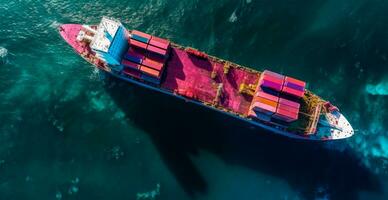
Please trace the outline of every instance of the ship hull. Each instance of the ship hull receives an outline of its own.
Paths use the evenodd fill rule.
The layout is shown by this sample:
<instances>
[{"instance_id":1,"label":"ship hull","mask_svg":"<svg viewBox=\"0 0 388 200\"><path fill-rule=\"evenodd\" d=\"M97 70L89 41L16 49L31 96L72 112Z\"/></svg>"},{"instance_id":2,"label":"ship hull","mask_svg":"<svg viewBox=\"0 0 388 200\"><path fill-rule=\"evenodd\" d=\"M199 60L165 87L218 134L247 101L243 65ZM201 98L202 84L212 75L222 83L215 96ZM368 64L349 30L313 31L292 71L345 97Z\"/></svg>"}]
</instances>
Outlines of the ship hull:
<instances>
[{"instance_id":1,"label":"ship hull","mask_svg":"<svg viewBox=\"0 0 388 200\"><path fill-rule=\"evenodd\" d=\"M137 80L133 78L130 78L120 73L110 70L110 68L106 66L102 66L100 62L94 62L80 52L84 52L89 47L79 43L76 39L78 33L82 26L77 24L68 24L66 25L62 25L59 29L60 33L63 38L73 49L76 53L85 59L85 60L104 72L124 81L152 90L180 99L184 100L186 102L195 104L215 111L231 117L231 118L243 121L250 125L284 136L295 139L308 140L312 140L321 141L343 139L349 137L353 134L353 130L349 123L346 119L342 114L338 112L332 115L336 117L337 123L339 122L345 129L343 130L337 128L329 128L317 129L317 133L322 132L331 132L331 135L323 137L317 136L317 134L309 135L303 135L292 132L286 131L283 127L274 125L268 125L260 121L256 121L246 117L239 113L234 113L224 109L220 109L216 107L207 104L203 102L192 99L176 93L169 88L163 87Z\"/></svg>"}]
</instances>

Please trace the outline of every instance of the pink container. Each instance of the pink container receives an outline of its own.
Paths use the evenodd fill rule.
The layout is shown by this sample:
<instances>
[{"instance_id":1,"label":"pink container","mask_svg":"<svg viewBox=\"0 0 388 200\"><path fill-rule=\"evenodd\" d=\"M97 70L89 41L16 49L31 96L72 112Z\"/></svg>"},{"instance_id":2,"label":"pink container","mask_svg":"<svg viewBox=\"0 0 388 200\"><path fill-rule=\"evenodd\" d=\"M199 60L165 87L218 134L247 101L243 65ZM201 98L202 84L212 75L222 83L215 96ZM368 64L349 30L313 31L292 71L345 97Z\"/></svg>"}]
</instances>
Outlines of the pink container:
<instances>
[{"instance_id":1,"label":"pink container","mask_svg":"<svg viewBox=\"0 0 388 200\"><path fill-rule=\"evenodd\" d=\"M150 45L148 45L147 50L154 53L164 56L167 54L167 50L163 49Z\"/></svg>"},{"instance_id":2,"label":"pink container","mask_svg":"<svg viewBox=\"0 0 388 200\"><path fill-rule=\"evenodd\" d=\"M283 86L282 92L288 94L299 98L303 97L304 93L304 91L301 91L290 88L286 86L284 88Z\"/></svg>"},{"instance_id":3,"label":"pink container","mask_svg":"<svg viewBox=\"0 0 388 200\"><path fill-rule=\"evenodd\" d=\"M266 93L262 91L258 91L256 94L256 96L268 99L272 101L277 102L279 101L279 97L277 97L273 95Z\"/></svg>"},{"instance_id":4,"label":"pink container","mask_svg":"<svg viewBox=\"0 0 388 200\"><path fill-rule=\"evenodd\" d=\"M284 79L282 78L280 78L268 75L263 75L262 78L263 80L267 80L281 84L282 84L284 83Z\"/></svg>"},{"instance_id":5,"label":"pink container","mask_svg":"<svg viewBox=\"0 0 388 200\"><path fill-rule=\"evenodd\" d=\"M286 110L281 109L277 109L277 112L272 116L275 118L288 122L296 121L298 119L298 115L297 113L293 113Z\"/></svg>"},{"instance_id":6,"label":"pink container","mask_svg":"<svg viewBox=\"0 0 388 200\"><path fill-rule=\"evenodd\" d=\"M288 111L292 113L298 113L299 111L299 109L294 107L288 106L283 104L279 104L277 109L280 109Z\"/></svg>"},{"instance_id":7,"label":"pink container","mask_svg":"<svg viewBox=\"0 0 388 200\"><path fill-rule=\"evenodd\" d=\"M170 44L171 43L167 40L160 38L156 37L152 37L149 43L149 44L162 49L168 49L168 48Z\"/></svg>"},{"instance_id":8,"label":"pink container","mask_svg":"<svg viewBox=\"0 0 388 200\"><path fill-rule=\"evenodd\" d=\"M288 106L293 107L297 109L300 109L300 104L296 102L288 100L283 98L279 98L279 104L283 104Z\"/></svg>"}]
</instances>

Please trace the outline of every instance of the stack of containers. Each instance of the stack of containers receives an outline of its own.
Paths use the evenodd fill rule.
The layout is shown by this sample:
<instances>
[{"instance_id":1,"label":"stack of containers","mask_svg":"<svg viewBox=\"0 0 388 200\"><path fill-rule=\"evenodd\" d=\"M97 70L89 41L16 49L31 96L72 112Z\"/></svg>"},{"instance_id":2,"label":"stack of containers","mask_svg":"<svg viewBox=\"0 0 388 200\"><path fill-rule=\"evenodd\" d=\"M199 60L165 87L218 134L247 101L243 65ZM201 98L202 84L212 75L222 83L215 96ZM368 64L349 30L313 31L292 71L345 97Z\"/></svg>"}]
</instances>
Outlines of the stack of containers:
<instances>
[{"instance_id":1,"label":"stack of containers","mask_svg":"<svg viewBox=\"0 0 388 200\"><path fill-rule=\"evenodd\" d=\"M279 99L280 98L276 96L268 93L266 93L260 89L260 87L259 86L258 90L253 99L253 102L249 111L248 116L258 118L265 121L270 121L271 117L277 110Z\"/></svg>"},{"instance_id":2,"label":"stack of containers","mask_svg":"<svg viewBox=\"0 0 388 200\"><path fill-rule=\"evenodd\" d=\"M252 103L248 116L267 120L273 118L281 120L287 122L291 122L297 120L300 107L300 105L298 102L286 99L282 97L284 93L285 94L300 98L304 95L305 82L289 77L284 76L267 70L265 70L262 74L259 84L254 97Z\"/></svg>"},{"instance_id":3,"label":"stack of containers","mask_svg":"<svg viewBox=\"0 0 388 200\"><path fill-rule=\"evenodd\" d=\"M298 119L298 115L300 106L300 104L286 99L280 98L279 99L277 110L276 113L271 117L278 119L288 122L290 122L294 121Z\"/></svg>"},{"instance_id":4,"label":"stack of containers","mask_svg":"<svg viewBox=\"0 0 388 200\"><path fill-rule=\"evenodd\" d=\"M121 64L127 68L131 70L137 70L141 72L140 79L141 79L158 84L160 83L161 74L162 74L166 58L168 54L168 50L170 46L170 42L167 40L152 36L148 34L139 31L133 30L129 39L130 48L124 57ZM128 74L124 71L123 73Z\"/></svg>"},{"instance_id":5,"label":"stack of containers","mask_svg":"<svg viewBox=\"0 0 388 200\"><path fill-rule=\"evenodd\" d=\"M167 53L170 46L170 42L167 40L144 33L139 31L133 30L131 33L131 37L129 41L131 46L134 46L141 49L146 50L150 53L155 54L164 58L167 56Z\"/></svg>"},{"instance_id":6,"label":"stack of containers","mask_svg":"<svg viewBox=\"0 0 388 200\"><path fill-rule=\"evenodd\" d=\"M285 77L285 80L284 85L282 89L282 93L283 93L294 96L295 97L299 98L303 97L306 84L305 82L289 77Z\"/></svg>"},{"instance_id":7,"label":"stack of containers","mask_svg":"<svg viewBox=\"0 0 388 200\"><path fill-rule=\"evenodd\" d=\"M284 82L284 76L276 73L265 70L262 75L261 78L259 85L263 86L262 87L271 89L275 91L276 92L281 92Z\"/></svg>"}]
</instances>

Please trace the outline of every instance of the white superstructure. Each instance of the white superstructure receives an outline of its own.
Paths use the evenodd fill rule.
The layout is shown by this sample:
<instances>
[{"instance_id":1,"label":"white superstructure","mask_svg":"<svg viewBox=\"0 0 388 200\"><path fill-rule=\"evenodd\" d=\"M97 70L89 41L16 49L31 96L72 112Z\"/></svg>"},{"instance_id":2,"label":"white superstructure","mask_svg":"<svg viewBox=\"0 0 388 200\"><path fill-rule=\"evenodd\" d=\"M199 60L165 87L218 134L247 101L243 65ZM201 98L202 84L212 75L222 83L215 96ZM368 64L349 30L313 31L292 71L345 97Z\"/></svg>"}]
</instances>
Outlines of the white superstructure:
<instances>
[{"instance_id":1,"label":"white superstructure","mask_svg":"<svg viewBox=\"0 0 388 200\"><path fill-rule=\"evenodd\" d=\"M90 45L91 49L95 52L97 57L105 61L110 65L120 65L122 56L124 52L128 49L128 35L126 30L120 22L106 17L103 17L95 32L94 36L91 41Z\"/></svg>"}]
</instances>

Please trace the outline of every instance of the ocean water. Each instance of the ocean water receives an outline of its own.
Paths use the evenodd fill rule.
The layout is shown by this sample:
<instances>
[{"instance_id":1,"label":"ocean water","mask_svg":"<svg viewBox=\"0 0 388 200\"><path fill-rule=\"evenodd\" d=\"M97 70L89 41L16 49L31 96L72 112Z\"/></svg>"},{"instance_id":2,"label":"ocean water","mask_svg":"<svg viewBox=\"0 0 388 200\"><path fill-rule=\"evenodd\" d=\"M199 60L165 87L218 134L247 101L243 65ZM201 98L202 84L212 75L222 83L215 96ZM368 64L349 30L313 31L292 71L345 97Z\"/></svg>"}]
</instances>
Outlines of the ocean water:
<instances>
[{"instance_id":1,"label":"ocean water","mask_svg":"<svg viewBox=\"0 0 388 200\"><path fill-rule=\"evenodd\" d=\"M177 200L196 199L200 200L305 199L388 199L388 15L388 2L380 0L218 0L129 0L125 1L109 0L0 0L0 199L158 199ZM235 121L227 117L114 79L98 72L74 53L59 36L56 28L63 23L98 23L102 15L120 19L128 28L137 29L169 39L180 44L197 48L217 56L257 69L268 69L307 80L310 89L339 106L357 131L355 136L347 140L324 143L297 141L271 134Z\"/></svg>"}]
</instances>

